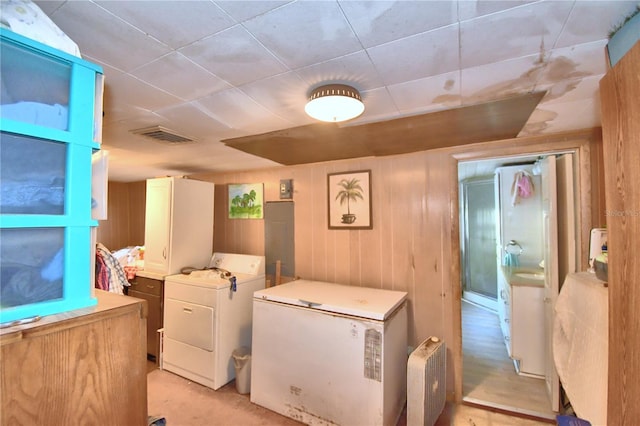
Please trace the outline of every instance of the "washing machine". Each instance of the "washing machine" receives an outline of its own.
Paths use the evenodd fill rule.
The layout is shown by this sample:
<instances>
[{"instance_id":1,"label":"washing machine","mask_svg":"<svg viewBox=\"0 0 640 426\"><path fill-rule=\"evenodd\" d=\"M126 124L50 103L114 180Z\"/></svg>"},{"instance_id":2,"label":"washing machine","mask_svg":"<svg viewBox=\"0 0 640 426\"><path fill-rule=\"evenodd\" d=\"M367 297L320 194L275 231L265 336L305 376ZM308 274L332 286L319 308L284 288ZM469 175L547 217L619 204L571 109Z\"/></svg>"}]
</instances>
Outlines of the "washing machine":
<instances>
[{"instance_id":1,"label":"washing machine","mask_svg":"<svg viewBox=\"0 0 640 426\"><path fill-rule=\"evenodd\" d=\"M164 300L164 330L162 344L162 368L215 390L229 382L235 378L235 369L231 352L240 347L251 347L252 333L252 304L254 292L265 288L265 256L258 256L228 253L214 253L208 268L165 277Z\"/></svg>"}]
</instances>

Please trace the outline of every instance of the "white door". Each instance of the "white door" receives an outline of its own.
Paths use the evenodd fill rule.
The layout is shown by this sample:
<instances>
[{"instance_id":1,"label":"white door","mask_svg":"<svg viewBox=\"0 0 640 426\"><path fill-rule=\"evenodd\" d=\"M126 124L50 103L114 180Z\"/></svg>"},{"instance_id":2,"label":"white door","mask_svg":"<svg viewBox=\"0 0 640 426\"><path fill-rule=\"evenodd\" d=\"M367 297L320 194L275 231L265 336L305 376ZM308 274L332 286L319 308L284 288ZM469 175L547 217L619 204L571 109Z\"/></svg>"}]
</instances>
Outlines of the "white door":
<instances>
[{"instance_id":1,"label":"white door","mask_svg":"<svg viewBox=\"0 0 640 426\"><path fill-rule=\"evenodd\" d=\"M559 261L559 284L561 288L567 274L578 271L579 265L577 257L578 247L578 236L576 230L576 207L574 183L574 154L566 154L557 157L556 163L558 214L558 239Z\"/></svg>"},{"instance_id":2,"label":"white door","mask_svg":"<svg viewBox=\"0 0 640 426\"><path fill-rule=\"evenodd\" d=\"M171 205L172 179L162 178L160 179L151 179L147 181L146 198L145 231L145 270L161 273L167 273L170 237Z\"/></svg>"},{"instance_id":3,"label":"white door","mask_svg":"<svg viewBox=\"0 0 640 426\"><path fill-rule=\"evenodd\" d=\"M559 378L554 366L552 347L552 333L555 314L554 309L559 290L558 268L559 264L558 247L558 239L556 159L556 155L549 155L541 163L542 175L541 183L542 189L543 226L544 240L544 255L545 287L544 291L545 313L545 376L547 392L551 400L553 411L559 411Z\"/></svg>"}]
</instances>

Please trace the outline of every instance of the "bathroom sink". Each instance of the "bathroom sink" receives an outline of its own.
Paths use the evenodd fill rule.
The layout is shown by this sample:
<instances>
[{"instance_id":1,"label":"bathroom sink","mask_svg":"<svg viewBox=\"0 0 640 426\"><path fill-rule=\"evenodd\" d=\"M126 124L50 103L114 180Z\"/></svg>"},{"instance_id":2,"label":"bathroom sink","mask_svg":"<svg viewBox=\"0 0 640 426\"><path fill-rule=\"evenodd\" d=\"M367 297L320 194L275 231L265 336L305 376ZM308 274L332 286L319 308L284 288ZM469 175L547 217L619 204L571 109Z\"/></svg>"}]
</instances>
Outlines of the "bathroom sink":
<instances>
[{"instance_id":1,"label":"bathroom sink","mask_svg":"<svg viewBox=\"0 0 640 426\"><path fill-rule=\"evenodd\" d=\"M518 272L514 274L516 275L516 276L521 278L537 280L544 280L545 277L543 272Z\"/></svg>"}]
</instances>

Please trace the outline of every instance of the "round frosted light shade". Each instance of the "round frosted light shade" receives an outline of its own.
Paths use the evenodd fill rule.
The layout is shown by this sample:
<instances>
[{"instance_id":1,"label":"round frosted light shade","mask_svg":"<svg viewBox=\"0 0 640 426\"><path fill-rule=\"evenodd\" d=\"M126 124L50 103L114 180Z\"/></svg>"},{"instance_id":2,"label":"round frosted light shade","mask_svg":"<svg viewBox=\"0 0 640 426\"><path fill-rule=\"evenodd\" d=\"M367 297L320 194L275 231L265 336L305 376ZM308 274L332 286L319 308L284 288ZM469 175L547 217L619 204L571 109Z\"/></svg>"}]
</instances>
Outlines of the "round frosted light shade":
<instances>
[{"instance_id":1,"label":"round frosted light shade","mask_svg":"<svg viewBox=\"0 0 640 426\"><path fill-rule=\"evenodd\" d=\"M350 86L338 84L332 84L319 87L313 90L305 107L305 112L314 119L327 122L339 122L349 120L357 117L362 114L365 108L358 91Z\"/></svg>"}]
</instances>

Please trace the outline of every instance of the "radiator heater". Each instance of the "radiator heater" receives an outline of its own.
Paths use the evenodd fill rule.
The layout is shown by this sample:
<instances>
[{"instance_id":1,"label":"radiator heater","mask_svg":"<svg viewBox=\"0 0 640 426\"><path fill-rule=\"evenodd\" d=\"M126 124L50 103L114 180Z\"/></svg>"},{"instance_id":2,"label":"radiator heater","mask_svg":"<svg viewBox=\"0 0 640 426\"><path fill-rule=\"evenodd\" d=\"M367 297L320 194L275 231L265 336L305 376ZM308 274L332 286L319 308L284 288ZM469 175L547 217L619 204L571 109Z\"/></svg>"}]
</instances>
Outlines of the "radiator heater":
<instances>
[{"instance_id":1,"label":"radiator heater","mask_svg":"<svg viewBox=\"0 0 640 426\"><path fill-rule=\"evenodd\" d=\"M407 426L420 426L424 425L433 426L444 409L446 398L446 345L436 337L431 337L419 345L409 356L407 371Z\"/></svg>"}]
</instances>

